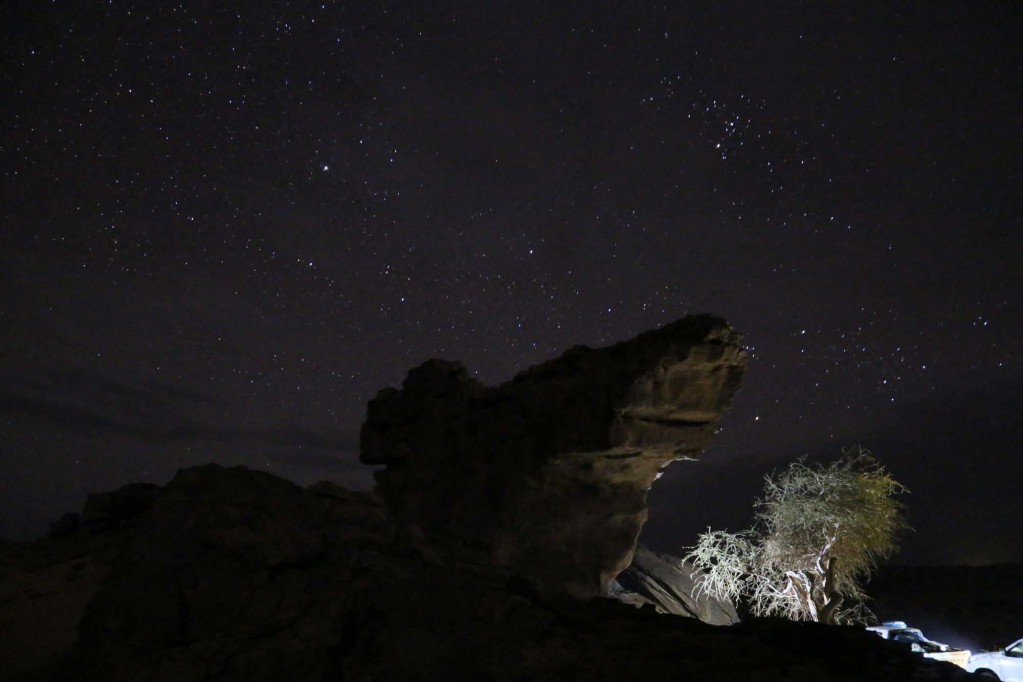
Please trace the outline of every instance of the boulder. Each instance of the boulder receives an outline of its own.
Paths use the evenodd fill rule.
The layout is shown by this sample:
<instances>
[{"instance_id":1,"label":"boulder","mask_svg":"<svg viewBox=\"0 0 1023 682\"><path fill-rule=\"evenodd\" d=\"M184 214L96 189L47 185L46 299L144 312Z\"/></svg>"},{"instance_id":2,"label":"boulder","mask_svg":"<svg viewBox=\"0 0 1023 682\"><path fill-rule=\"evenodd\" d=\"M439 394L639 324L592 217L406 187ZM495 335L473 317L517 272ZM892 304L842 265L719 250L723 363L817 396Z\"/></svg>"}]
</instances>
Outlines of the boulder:
<instances>
[{"instance_id":1,"label":"boulder","mask_svg":"<svg viewBox=\"0 0 1023 682\"><path fill-rule=\"evenodd\" d=\"M606 348L575 347L556 359L524 371L498 387L484 387L459 363L432 359L410 371L401 390L384 389L370 402L361 433L361 461L386 467L377 474L377 489L397 522L417 524L427 536L486 549L497 562L535 580L540 588L582 596L605 595L610 581L628 566L647 512L647 492L662 470L673 461L696 458L706 447L740 383L748 359L738 334L720 318L696 315Z\"/></svg>"},{"instance_id":2,"label":"boulder","mask_svg":"<svg viewBox=\"0 0 1023 682\"><path fill-rule=\"evenodd\" d=\"M641 545L635 551L631 565L615 579L612 589L612 596L621 601L637 605L648 604L654 607L658 612L693 618L712 625L733 625L740 622L734 606L729 602L696 593L696 581L698 574L695 568L677 557L652 551Z\"/></svg>"}]
</instances>

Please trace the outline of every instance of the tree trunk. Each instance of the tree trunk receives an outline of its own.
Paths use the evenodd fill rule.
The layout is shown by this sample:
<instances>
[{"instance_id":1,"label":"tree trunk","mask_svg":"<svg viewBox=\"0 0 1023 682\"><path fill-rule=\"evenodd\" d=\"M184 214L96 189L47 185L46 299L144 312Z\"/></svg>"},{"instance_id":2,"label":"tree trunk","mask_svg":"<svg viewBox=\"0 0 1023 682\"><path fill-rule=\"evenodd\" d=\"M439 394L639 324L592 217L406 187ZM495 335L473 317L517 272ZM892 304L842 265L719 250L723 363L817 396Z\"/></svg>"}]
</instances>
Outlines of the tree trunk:
<instances>
[{"instance_id":1,"label":"tree trunk","mask_svg":"<svg viewBox=\"0 0 1023 682\"><path fill-rule=\"evenodd\" d=\"M819 620L818 615L817 605L814 599L812 575L808 576L802 571L788 571L786 574L797 601L808 616L810 620L817 622ZM796 612L789 618L793 620L801 620L800 613Z\"/></svg>"},{"instance_id":2,"label":"tree trunk","mask_svg":"<svg viewBox=\"0 0 1023 682\"><path fill-rule=\"evenodd\" d=\"M823 591L824 603L818 612L820 617L819 621L823 623L831 625L836 624L837 612L845 598L835 590L833 577L835 569L836 559L830 557L824 580Z\"/></svg>"}]
</instances>

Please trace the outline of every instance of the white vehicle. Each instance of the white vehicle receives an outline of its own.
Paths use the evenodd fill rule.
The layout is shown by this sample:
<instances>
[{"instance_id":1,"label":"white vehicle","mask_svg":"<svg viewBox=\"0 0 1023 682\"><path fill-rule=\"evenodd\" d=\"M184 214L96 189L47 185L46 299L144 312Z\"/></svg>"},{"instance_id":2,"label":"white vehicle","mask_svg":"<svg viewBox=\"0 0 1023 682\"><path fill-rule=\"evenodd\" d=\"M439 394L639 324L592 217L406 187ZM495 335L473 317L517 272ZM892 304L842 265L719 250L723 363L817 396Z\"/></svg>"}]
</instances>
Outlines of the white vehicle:
<instances>
[{"instance_id":1,"label":"white vehicle","mask_svg":"<svg viewBox=\"0 0 1023 682\"><path fill-rule=\"evenodd\" d=\"M867 627L866 629L877 634L886 639L903 643L908 645L912 651L922 654L924 657L952 663L966 669L967 662L971 655L970 650L953 648L948 645L928 640L919 629L908 627L904 621L887 621L878 626Z\"/></svg>"},{"instance_id":2,"label":"white vehicle","mask_svg":"<svg viewBox=\"0 0 1023 682\"><path fill-rule=\"evenodd\" d=\"M970 657L967 662L966 669L992 679L1001 680L1005 682L1023 682L1023 638L999 651L979 653Z\"/></svg>"}]
</instances>

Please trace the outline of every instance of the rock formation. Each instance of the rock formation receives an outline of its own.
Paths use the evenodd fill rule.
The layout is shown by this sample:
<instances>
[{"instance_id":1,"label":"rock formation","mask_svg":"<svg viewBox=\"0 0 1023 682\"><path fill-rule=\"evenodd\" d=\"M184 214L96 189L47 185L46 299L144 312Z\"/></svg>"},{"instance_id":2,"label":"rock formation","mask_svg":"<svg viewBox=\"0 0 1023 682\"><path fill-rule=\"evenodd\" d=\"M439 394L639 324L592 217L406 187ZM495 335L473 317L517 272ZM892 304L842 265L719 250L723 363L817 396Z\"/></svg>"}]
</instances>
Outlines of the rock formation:
<instances>
[{"instance_id":1,"label":"rock formation","mask_svg":"<svg viewBox=\"0 0 1023 682\"><path fill-rule=\"evenodd\" d=\"M401 391L386 388L371 402L361 435L361 458L366 464L387 465L378 475L378 491L399 523L416 524L426 535L486 548L500 564L534 578L539 586L580 596L604 594L610 580L628 565L647 512L646 493L664 467L675 460L695 458L706 446L740 382L747 360L738 335L720 318L701 316L688 318L605 349L575 347L558 358L520 373L512 381L494 388L482 386L459 363L431 360L410 371Z\"/></svg>"},{"instance_id":2,"label":"rock formation","mask_svg":"<svg viewBox=\"0 0 1023 682\"><path fill-rule=\"evenodd\" d=\"M131 682L144 679L165 682L407 682L441 680L560 680L735 681L971 680L954 666L920 658L861 629L782 621L756 621L723 628L602 598L583 601L545 597L512 571L495 565L487 552L459 545L430 544L428 538L396 529L380 500L371 494L349 492L327 482L304 489L267 473L211 465L185 470L114 523L32 543L0 547L0 681ZM141 499L137 489L106 498Z\"/></svg>"},{"instance_id":3,"label":"rock formation","mask_svg":"<svg viewBox=\"0 0 1023 682\"><path fill-rule=\"evenodd\" d=\"M666 554L654 552L642 546L638 546L629 567L617 576L612 585L612 596L620 601L637 605L649 604L659 612L693 618L709 624L726 626L738 623L739 618L733 605L702 594L695 596L696 578L698 574L694 568L680 559Z\"/></svg>"},{"instance_id":4,"label":"rock formation","mask_svg":"<svg viewBox=\"0 0 1023 682\"><path fill-rule=\"evenodd\" d=\"M728 621L728 608L698 601L685 605L683 573L666 558L641 551L634 569L620 578L648 603L641 608L604 598L577 600L568 595L596 595L628 563L646 513L645 492L665 464L700 452L737 385L746 360L734 332L718 319L691 318L603 350L578 348L495 389L474 383L459 365L434 360L412 371L402 391L384 391L372 402L363 435L364 461L386 465L377 494L350 492L328 482L303 488L264 472L210 465L182 470L164 487L137 484L89 497L81 516L69 515L53 525L52 537L32 543L0 543L0 680L7 681L307 682L451 680L762 680L957 680L970 678L949 664L926 661L862 630L763 620L720 628L675 613Z\"/></svg>"}]
</instances>

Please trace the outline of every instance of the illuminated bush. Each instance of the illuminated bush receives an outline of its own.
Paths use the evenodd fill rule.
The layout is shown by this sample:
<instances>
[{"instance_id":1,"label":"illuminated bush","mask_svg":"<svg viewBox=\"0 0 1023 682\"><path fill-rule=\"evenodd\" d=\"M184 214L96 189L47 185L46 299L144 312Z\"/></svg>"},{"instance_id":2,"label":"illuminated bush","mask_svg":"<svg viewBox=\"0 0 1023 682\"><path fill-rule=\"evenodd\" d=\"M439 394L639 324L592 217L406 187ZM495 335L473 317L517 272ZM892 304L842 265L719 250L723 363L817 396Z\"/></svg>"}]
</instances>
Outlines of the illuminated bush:
<instances>
[{"instance_id":1,"label":"illuminated bush","mask_svg":"<svg viewBox=\"0 0 1023 682\"><path fill-rule=\"evenodd\" d=\"M841 459L828 465L808 464L801 460L765 479L764 497L756 502L757 512L753 528L737 533L708 530L685 557L706 573L698 580L696 591L737 602L745 599L753 615L835 623L859 620L864 613L862 584L880 560L896 550L895 533L905 527L899 502L893 496L906 490L864 449L856 447L844 451Z\"/></svg>"}]
</instances>

